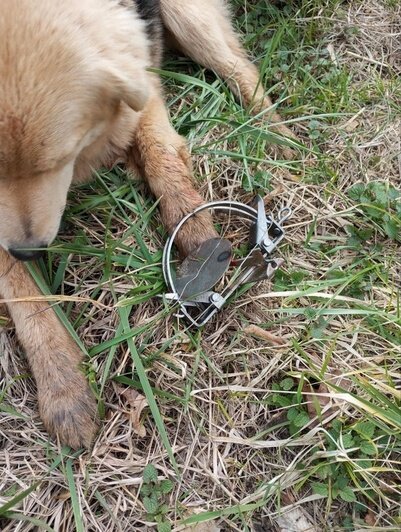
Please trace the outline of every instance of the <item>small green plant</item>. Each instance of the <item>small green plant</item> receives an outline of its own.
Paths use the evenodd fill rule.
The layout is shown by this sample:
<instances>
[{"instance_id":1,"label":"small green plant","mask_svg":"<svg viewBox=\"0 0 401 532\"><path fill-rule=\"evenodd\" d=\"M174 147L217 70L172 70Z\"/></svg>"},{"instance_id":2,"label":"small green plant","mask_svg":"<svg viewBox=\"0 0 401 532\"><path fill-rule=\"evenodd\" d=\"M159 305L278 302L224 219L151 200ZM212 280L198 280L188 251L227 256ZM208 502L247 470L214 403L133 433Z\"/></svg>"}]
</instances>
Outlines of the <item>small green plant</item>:
<instances>
[{"instance_id":1,"label":"small green plant","mask_svg":"<svg viewBox=\"0 0 401 532\"><path fill-rule=\"evenodd\" d=\"M346 502L355 505L359 513L364 513L369 502L375 501L382 496L381 490L372 479L372 472L381 467L388 448L391 444L391 436L383 432L373 420L362 419L348 424L347 420L335 419L322 431L322 439L320 444L310 452L307 459L298 464L299 470L308 471L307 475L302 477L297 489L308 487L312 489L313 493L327 498L330 503L334 500ZM311 413L306 406L307 401L303 389L303 380L288 376L272 386L273 392L269 398L268 403L285 411L286 425L291 436L298 434L306 428L312 417ZM319 418L319 404L314 407Z\"/></svg>"},{"instance_id":2,"label":"small green plant","mask_svg":"<svg viewBox=\"0 0 401 532\"><path fill-rule=\"evenodd\" d=\"M157 532L171 532L171 526L170 522L166 520L166 514L168 511L168 506L164 501L164 497L172 491L173 487L173 482L168 479L159 481L156 468L153 464L148 464L143 471L143 483L140 492L142 498L142 502L147 512L147 520L157 523Z\"/></svg>"},{"instance_id":3,"label":"small green plant","mask_svg":"<svg viewBox=\"0 0 401 532\"><path fill-rule=\"evenodd\" d=\"M358 422L351 427L345 427L341 420L334 420L325 438L325 449L326 455L335 458L336 452L344 449L342 460L335 460L322 461L315 465L315 478L319 481L312 481L311 486L314 493L336 499L341 499L347 502L357 502L357 498L353 488L360 490L367 495L373 497L370 487L366 480L364 472L375 466L375 460L378 456L380 447L385 444L385 436L380 437L380 433L374 423L370 421L364 421ZM350 459L345 459L346 454Z\"/></svg>"},{"instance_id":4,"label":"small green plant","mask_svg":"<svg viewBox=\"0 0 401 532\"><path fill-rule=\"evenodd\" d=\"M274 392L269 399L269 404L279 407L287 409L287 413L288 429L291 435L298 433L303 427L309 423L310 417L305 407L302 403L302 393L298 393L296 384L293 378L289 377L285 377L280 383L273 383L272 388Z\"/></svg>"},{"instance_id":5,"label":"small green plant","mask_svg":"<svg viewBox=\"0 0 401 532\"><path fill-rule=\"evenodd\" d=\"M316 120L310 120L308 127L309 127L309 138L313 140L317 140L321 138L322 137L324 132L327 127L325 124L320 121Z\"/></svg>"},{"instance_id":6,"label":"small green plant","mask_svg":"<svg viewBox=\"0 0 401 532\"><path fill-rule=\"evenodd\" d=\"M348 195L353 201L357 202L364 213L365 217L369 218L379 226L381 232L391 239L398 240L400 235L401 221L401 191L385 182L373 181L366 184L362 183L356 184L349 189ZM366 232L359 235L358 231L352 231L351 237L359 237L362 241L368 236Z\"/></svg>"},{"instance_id":7,"label":"small green plant","mask_svg":"<svg viewBox=\"0 0 401 532\"><path fill-rule=\"evenodd\" d=\"M290 269L286 271L279 269L275 275L273 280L274 284L274 289L278 291L291 289L302 290L305 285L307 287L308 273L302 270Z\"/></svg>"}]
</instances>

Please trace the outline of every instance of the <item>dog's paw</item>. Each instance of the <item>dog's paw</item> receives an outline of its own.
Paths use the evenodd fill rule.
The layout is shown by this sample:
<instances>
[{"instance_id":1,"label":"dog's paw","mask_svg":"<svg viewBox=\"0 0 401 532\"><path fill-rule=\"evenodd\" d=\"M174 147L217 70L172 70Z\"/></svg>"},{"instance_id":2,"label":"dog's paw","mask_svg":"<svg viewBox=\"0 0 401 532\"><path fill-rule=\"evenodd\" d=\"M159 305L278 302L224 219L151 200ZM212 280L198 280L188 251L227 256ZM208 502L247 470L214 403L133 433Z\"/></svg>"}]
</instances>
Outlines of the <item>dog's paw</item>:
<instances>
[{"instance_id":1,"label":"dog's paw","mask_svg":"<svg viewBox=\"0 0 401 532\"><path fill-rule=\"evenodd\" d=\"M96 420L97 408L95 398L91 392L84 376L78 369L67 369L63 375L59 375L38 392L39 398L39 409L41 418L47 431L59 440L62 445L67 445L74 449L87 448L91 446L98 427Z\"/></svg>"},{"instance_id":2,"label":"dog's paw","mask_svg":"<svg viewBox=\"0 0 401 532\"><path fill-rule=\"evenodd\" d=\"M180 252L181 257L186 257L188 256L201 245L209 239L218 238L219 236L214 227L210 212L204 211L195 215L184 224L176 236L175 242Z\"/></svg>"}]
</instances>

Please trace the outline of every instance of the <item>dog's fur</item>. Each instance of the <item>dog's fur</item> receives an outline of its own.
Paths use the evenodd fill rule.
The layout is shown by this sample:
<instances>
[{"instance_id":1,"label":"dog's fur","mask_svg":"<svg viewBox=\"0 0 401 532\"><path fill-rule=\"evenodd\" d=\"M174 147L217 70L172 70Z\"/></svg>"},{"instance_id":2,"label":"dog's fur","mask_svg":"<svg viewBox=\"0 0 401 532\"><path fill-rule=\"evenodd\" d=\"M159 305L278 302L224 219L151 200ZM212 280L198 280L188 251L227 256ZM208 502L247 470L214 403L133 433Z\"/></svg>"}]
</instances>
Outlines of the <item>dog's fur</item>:
<instances>
[{"instance_id":1,"label":"dog's fur","mask_svg":"<svg viewBox=\"0 0 401 532\"><path fill-rule=\"evenodd\" d=\"M250 63L231 26L228 9L223 0L3 0L0 15L0 246L0 294L5 300L26 299L7 303L19 338L25 350L37 384L40 414L47 430L72 447L91 444L96 428L95 417L96 405L80 368L81 354L48 305L33 299L41 294L22 263L14 260L8 252L49 245L56 236L70 185L89 178L93 168L112 165L116 160L124 160L128 169L144 177L152 193L158 200L163 222L170 232L184 215L202 203L202 199L193 187L190 160L184 140L170 126L157 76L147 71L147 67L160 65L162 53L162 34L176 48L223 77L245 105L255 109L272 106L260 87L257 69ZM207 214L202 214L187 224L178 237L178 244L183 255L216 232ZM294 136L280 124L278 130L288 136ZM268 118L279 123L279 116L273 113Z\"/></svg>"}]
</instances>

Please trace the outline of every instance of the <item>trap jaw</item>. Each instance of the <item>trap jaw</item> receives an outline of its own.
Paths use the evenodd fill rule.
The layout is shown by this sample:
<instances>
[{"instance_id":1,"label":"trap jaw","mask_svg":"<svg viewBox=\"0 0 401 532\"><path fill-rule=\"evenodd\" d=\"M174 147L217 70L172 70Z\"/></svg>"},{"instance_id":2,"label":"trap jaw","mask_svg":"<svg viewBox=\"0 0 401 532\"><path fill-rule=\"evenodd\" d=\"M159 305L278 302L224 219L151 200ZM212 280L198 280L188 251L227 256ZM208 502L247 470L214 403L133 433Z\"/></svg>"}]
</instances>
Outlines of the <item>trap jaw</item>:
<instances>
[{"instance_id":1,"label":"trap jaw","mask_svg":"<svg viewBox=\"0 0 401 532\"><path fill-rule=\"evenodd\" d=\"M180 311L176 316L185 318L193 326L198 328L204 325L223 307L238 288L247 283L253 283L271 278L275 272L283 263L283 259L274 259L270 256L284 237L283 223L291 216L291 209L287 206L280 211L278 222L266 214L263 199L256 195L251 205L230 201L217 201L202 205L181 220L167 241L164 249L162 263L164 278L170 292L165 295L166 299L178 303ZM251 221L249 236L249 251L244 259L231 261L231 244L223 238L217 238L206 241L191 256L184 260L181 271L173 271L171 253L176 236L184 224L192 217L205 210L235 215ZM223 276L230 265L238 266L227 285L219 293L212 289Z\"/></svg>"}]
</instances>

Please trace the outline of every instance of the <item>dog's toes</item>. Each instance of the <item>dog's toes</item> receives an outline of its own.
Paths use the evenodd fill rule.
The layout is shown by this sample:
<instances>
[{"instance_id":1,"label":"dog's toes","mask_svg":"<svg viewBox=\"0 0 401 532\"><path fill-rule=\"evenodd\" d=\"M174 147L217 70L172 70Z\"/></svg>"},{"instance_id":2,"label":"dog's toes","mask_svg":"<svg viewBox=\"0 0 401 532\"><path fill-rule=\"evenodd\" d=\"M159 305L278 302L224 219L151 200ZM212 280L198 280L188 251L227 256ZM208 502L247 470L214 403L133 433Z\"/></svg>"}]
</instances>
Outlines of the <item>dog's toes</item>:
<instances>
[{"instance_id":1,"label":"dog's toes","mask_svg":"<svg viewBox=\"0 0 401 532\"><path fill-rule=\"evenodd\" d=\"M67 445L74 449L78 449L84 447L89 449L97 431L96 413L97 411L96 402L82 374L76 369L77 373L73 379L65 381L61 387L60 382L51 384L46 389L39 392L39 405L41 417L47 431L59 440L62 445Z\"/></svg>"},{"instance_id":2,"label":"dog's toes","mask_svg":"<svg viewBox=\"0 0 401 532\"><path fill-rule=\"evenodd\" d=\"M175 242L179 250L182 257L186 257L203 243L209 239L218 238L219 235L213 225L212 218L209 211L203 211L203 212L196 214L185 223L177 234Z\"/></svg>"}]
</instances>

